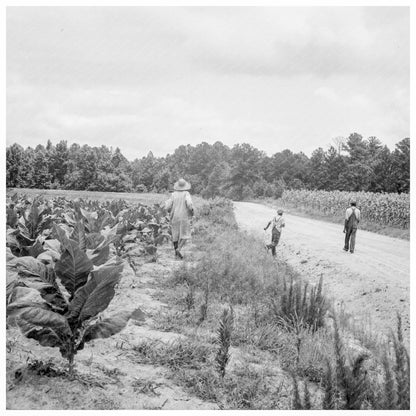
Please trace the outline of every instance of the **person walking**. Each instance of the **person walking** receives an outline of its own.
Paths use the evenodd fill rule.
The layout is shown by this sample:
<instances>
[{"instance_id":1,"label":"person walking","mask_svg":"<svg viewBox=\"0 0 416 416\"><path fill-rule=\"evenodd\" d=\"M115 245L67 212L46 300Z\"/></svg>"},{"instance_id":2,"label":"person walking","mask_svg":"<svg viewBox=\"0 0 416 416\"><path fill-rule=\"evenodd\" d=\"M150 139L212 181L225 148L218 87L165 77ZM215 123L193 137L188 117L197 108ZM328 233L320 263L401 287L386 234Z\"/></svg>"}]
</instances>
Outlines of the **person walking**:
<instances>
[{"instance_id":1,"label":"person walking","mask_svg":"<svg viewBox=\"0 0 416 416\"><path fill-rule=\"evenodd\" d=\"M272 228L272 232L271 243L266 246L268 250L271 249L273 257L277 256L276 255L276 246L278 245L283 227L285 227L285 222L283 216L283 210L278 208L277 213L278 215L272 218L264 229L266 231L269 227L271 224Z\"/></svg>"},{"instance_id":2,"label":"person walking","mask_svg":"<svg viewBox=\"0 0 416 416\"><path fill-rule=\"evenodd\" d=\"M350 201L350 207L346 209L344 227L345 238L344 251L350 251L350 253L354 253L355 247L356 234L359 222L360 222L361 216L360 210L356 206L356 201Z\"/></svg>"},{"instance_id":3,"label":"person walking","mask_svg":"<svg viewBox=\"0 0 416 416\"><path fill-rule=\"evenodd\" d=\"M165 207L170 214L170 222L172 234L172 239L175 252L175 257L183 259L183 256L181 250L186 243L191 237L191 219L194 214L194 210L192 200L189 192L191 185L183 179L181 177L174 185L174 191L172 194L170 199L165 203Z\"/></svg>"}]
</instances>

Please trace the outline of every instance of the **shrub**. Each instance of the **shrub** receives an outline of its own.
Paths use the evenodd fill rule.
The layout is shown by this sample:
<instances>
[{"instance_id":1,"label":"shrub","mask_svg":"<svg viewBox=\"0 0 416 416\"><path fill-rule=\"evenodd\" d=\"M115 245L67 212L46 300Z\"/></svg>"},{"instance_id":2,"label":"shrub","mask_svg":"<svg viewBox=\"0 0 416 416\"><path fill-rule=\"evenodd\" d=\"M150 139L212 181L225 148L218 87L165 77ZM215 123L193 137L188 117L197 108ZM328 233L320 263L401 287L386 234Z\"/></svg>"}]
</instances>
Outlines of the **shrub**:
<instances>
[{"instance_id":1,"label":"shrub","mask_svg":"<svg viewBox=\"0 0 416 416\"><path fill-rule=\"evenodd\" d=\"M140 184L136 186L136 192L141 193L146 193L148 192L147 188L144 184Z\"/></svg>"}]
</instances>

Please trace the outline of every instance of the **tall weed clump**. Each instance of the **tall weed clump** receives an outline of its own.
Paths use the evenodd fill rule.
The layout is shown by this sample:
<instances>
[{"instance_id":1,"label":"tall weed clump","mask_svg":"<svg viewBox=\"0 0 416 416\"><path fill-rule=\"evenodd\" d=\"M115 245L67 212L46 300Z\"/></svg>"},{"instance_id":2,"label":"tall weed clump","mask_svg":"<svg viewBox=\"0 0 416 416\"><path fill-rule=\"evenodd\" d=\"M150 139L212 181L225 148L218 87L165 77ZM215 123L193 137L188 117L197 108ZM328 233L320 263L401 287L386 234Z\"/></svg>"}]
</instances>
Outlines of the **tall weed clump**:
<instances>
[{"instance_id":1,"label":"tall weed clump","mask_svg":"<svg viewBox=\"0 0 416 416\"><path fill-rule=\"evenodd\" d=\"M348 359L346 349L341 339L337 321L334 318L334 343L335 361L332 365L328 359L327 364L327 372L324 380L325 396L322 405L323 409L361 410L366 409L391 410L403 410L410 409L410 360L409 355L403 343L401 328L401 320L398 316L398 323L397 334L391 334L390 343L382 353L381 364L377 366L382 368L382 377L375 380L370 380L366 362L376 359L365 352L361 352L353 359Z\"/></svg>"},{"instance_id":2,"label":"tall weed clump","mask_svg":"<svg viewBox=\"0 0 416 416\"><path fill-rule=\"evenodd\" d=\"M272 297L271 302L271 307L277 321L289 328L295 329L301 327L311 329L313 332L325 325L325 317L329 308L329 302L322 292L323 278L322 275L317 286L309 288L308 282L299 282L295 281L292 275L288 285L286 279L283 275L283 287L280 295L277 299Z\"/></svg>"},{"instance_id":3,"label":"tall weed clump","mask_svg":"<svg viewBox=\"0 0 416 416\"><path fill-rule=\"evenodd\" d=\"M382 363L384 374L384 381L380 390L374 394L374 407L378 409L383 409L406 410L410 409L410 359L409 354L403 342L403 337L401 325L401 318L398 314L397 321L397 334L391 333L390 338L390 344L383 353L382 359Z\"/></svg>"}]
</instances>

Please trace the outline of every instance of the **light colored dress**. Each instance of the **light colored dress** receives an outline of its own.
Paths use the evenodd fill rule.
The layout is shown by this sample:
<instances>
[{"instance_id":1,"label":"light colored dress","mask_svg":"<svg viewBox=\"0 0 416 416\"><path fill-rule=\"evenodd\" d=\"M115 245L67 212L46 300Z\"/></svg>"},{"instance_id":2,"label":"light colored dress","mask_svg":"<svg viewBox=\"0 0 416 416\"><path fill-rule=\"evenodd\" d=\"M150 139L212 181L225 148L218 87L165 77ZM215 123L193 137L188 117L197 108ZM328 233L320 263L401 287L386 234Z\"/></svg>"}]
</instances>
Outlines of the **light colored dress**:
<instances>
[{"instance_id":1,"label":"light colored dress","mask_svg":"<svg viewBox=\"0 0 416 416\"><path fill-rule=\"evenodd\" d=\"M188 191L174 191L172 194L170 199L165 203L165 207L170 214L170 219L172 234L172 241L175 242L181 240L186 240L191 238L191 226L190 221L193 214L193 205L191 197Z\"/></svg>"}]
</instances>

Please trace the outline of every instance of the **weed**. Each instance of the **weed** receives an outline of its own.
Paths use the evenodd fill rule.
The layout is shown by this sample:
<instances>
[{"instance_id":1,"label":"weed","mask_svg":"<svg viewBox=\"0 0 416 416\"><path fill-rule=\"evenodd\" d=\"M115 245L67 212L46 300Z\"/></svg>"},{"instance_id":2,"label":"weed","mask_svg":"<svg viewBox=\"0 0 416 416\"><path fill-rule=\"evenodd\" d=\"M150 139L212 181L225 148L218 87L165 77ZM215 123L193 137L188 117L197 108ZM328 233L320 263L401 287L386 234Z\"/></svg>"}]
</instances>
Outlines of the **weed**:
<instances>
[{"instance_id":1,"label":"weed","mask_svg":"<svg viewBox=\"0 0 416 416\"><path fill-rule=\"evenodd\" d=\"M334 353L332 349L333 339L333 335L325 328L321 328L317 331L313 332L309 330L305 331L302 338L302 344L299 353L299 358L296 371L298 376L304 377L311 382L320 383L325 379L326 368L327 368L326 362L329 358L332 362L334 359Z\"/></svg>"},{"instance_id":2,"label":"weed","mask_svg":"<svg viewBox=\"0 0 416 416\"><path fill-rule=\"evenodd\" d=\"M35 359L35 360L30 361L27 366L29 370L35 373L40 376L54 377L58 377L67 375L68 374L64 371L59 369L57 369L51 361L45 362L44 361Z\"/></svg>"},{"instance_id":3,"label":"weed","mask_svg":"<svg viewBox=\"0 0 416 416\"><path fill-rule=\"evenodd\" d=\"M151 396L160 396L160 393L155 390L162 384L158 383L155 383L149 380L137 379L135 379L132 384L133 389L136 393L137 392Z\"/></svg>"},{"instance_id":4,"label":"weed","mask_svg":"<svg viewBox=\"0 0 416 416\"><path fill-rule=\"evenodd\" d=\"M183 368L178 370L176 376L185 386L189 391L204 401L214 402L218 403L221 399L221 384L217 374L212 366L205 366L197 371Z\"/></svg>"},{"instance_id":5,"label":"weed","mask_svg":"<svg viewBox=\"0 0 416 416\"><path fill-rule=\"evenodd\" d=\"M311 399L309 390L308 385L305 381L304 383L304 409L306 410L310 410L312 407L311 403Z\"/></svg>"},{"instance_id":6,"label":"weed","mask_svg":"<svg viewBox=\"0 0 416 416\"><path fill-rule=\"evenodd\" d=\"M136 354L136 358L138 362L164 366L174 369L187 368L199 369L203 363L207 361L208 357L212 355L213 351L213 347L193 340L179 338L170 342L163 342L159 340L148 341L144 340L132 348Z\"/></svg>"},{"instance_id":7,"label":"weed","mask_svg":"<svg viewBox=\"0 0 416 416\"><path fill-rule=\"evenodd\" d=\"M302 328L309 328L315 331L319 328L324 326L324 322L325 316L329 308L329 303L322 293L322 288L323 278L322 274L319 283L317 287L313 287L308 291L309 287L307 282L302 283L296 281L292 275L288 286L285 278L283 278L283 289L278 304L274 298L271 298L271 308L278 323L289 329L299 333Z\"/></svg>"},{"instance_id":8,"label":"weed","mask_svg":"<svg viewBox=\"0 0 416 416\"><path fill-rule=\"evenodd\" d=\"M193 285L188 285L188 290L185 297L184 301L186 306L186 309L189 311L194 308L195 302L195 295Z\"/></svg>"},{"instance_id":9,"label":"weed","mask_svg":"<svg viewBox=\"0 0 416 416\"><path fill-rule=\"evenodd\" d=\"M382 334L375 332L372 325L371 314L360 318L360 320L356 320L352 314L346 311L344 302L342 302L338 308L332 307L332 314L337 316L339 324L339 328L351 333L355 339L359 341L363 347L374 352L378 352L380 348L386 341L386 337Z\"/></svg>"},{"instance_id":10,"label":"weed","mask_svg":"<svg viewBox=\"0 0 416 416\"><path fill-rule=\"evenodd\" d=\"M209 289L209 282L208 280L205 284L204 291L204 302L201 304L200 309L200 317L198 321L198 325L199 325L206 319L208 311L209 297L210 290Z\"/></svg>"},{"instance_id":11,"label":"weed","mask_svg":"<svg viewBox=\"0 0 416 416\"><path fill-rule=\"evenodd\" d=\"M292 409L297 410L302 410L303 408L303 406L301 402L297 380L294 374L292 373L293 392L293 396Z\"/></svg>"},{"instance_id":12,"label":"weed","mask_svg":"<svg viewBox=\"0 0 416 416\"><path fill-rule=\"evenodd\" d=\"M230 358L229 350L231 342L231 336L233 328L234 314L232 307L229 309L224 309L220 320L219 327L217 333L217 338L216 343L218 344L218 348L217 353L215 358L217 370L223 379L225 374L225 369L227 365Z\"/></svg>"},{"instance_id":13,"label":"weed","mask_svg":"<svg viewBox=\"0 0 416 416\"><path fill-rule=\"evenodd\" d=\"M390 333L390 344L387 345L382 357L382 362L384 373L384 379L383 384L380 390L374 393L374 407L381 409L388 409L405 410L410 409L410 360L409 355L403 343L401 323L401 318L399 314L397 317L397 334Z\"/></svg>"},{"instance_id":14,"label":"weed","mask_svg":"<svg viewBox=\"0 0 416 416\"><path fill-rule=\"evenodd\" d=\"M280 384L276 388L276 380L267 375L263 370L259 370L254 367L245 365L245 366L236 368L233 374L224 379L224 388L227 406L233 409L276 409L281 407L284 400ZM284 408L288 404L283 404Z\"/></svg>"}]
</instances>

